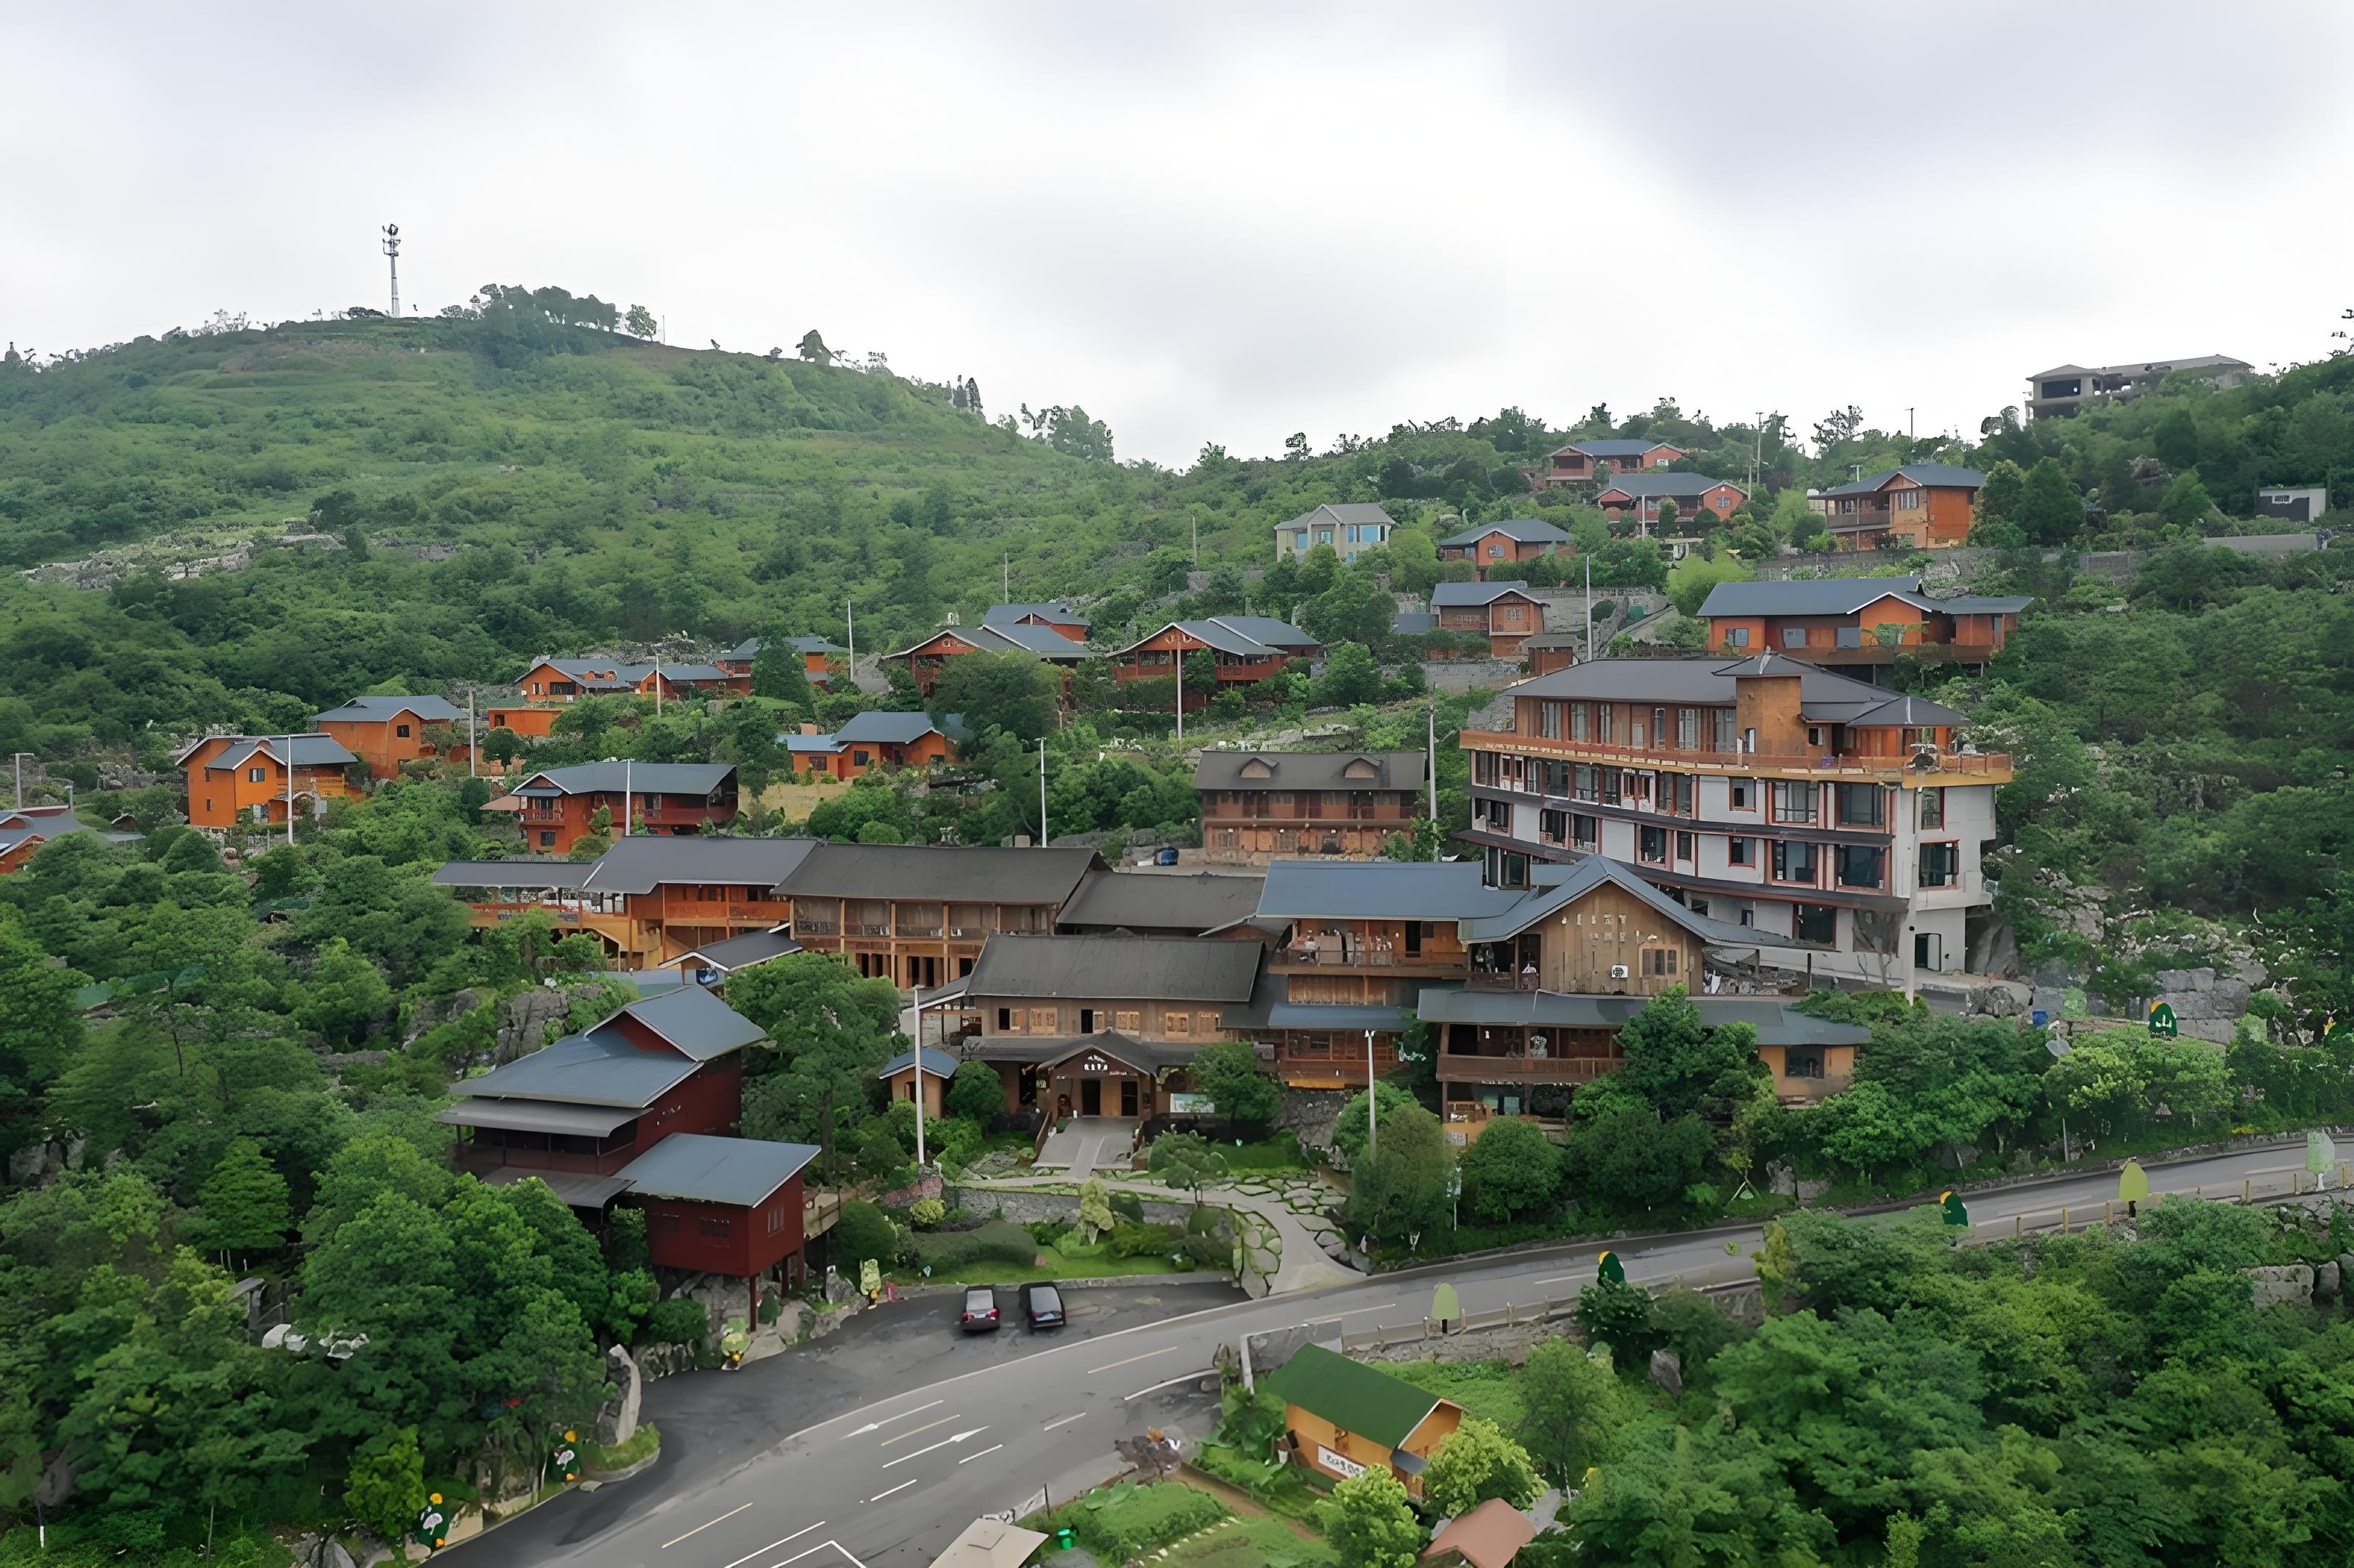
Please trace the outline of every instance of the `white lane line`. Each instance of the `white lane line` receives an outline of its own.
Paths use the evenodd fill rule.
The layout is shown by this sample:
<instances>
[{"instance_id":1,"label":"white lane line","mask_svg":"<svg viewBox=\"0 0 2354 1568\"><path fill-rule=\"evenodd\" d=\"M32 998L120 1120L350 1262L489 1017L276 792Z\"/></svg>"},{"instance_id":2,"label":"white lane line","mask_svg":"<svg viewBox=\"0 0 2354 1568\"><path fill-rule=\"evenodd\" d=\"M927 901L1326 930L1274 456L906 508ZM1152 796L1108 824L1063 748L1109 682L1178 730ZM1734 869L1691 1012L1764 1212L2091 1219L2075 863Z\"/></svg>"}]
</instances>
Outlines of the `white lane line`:
<instances>
[{"instance_id":1,"label":"white lane line","mask_svg":"<svg viewBox=\"0 0 2354 1568\"><path fill-rule=\"evenodd\" d=\"M1123 1402L1132 1401L1161 1389L1214 1374L1214 1369L1203 1370L1175 1377L1138 1391L1123 1397Z\"/></svg>"},{"instance_id":2,"label":"white lane line","mask_svg":"<svg viewBox=\"0 0 2354 1568\"><path fill-rule=\"evenodd\" d=\"M903 1433L892 1438L883 1440L877 1446L887 1446L896 1443L950 1423L959 1418L959 1414L952 1414L949 1417L940 1418L936 1421Z\"/></svg>"},{"instance_id":3,"label":"white lane line","mask_svg":"<svg viewBox=\"0 0 2354 1568\"><path fill-rule=\"evenodd\" d=\"M1182 1348L1174 1344L1099 1367L1088 1369L1086 1375L1092 1376L1146 1360L1171 1353Z\"/></svg>"},{"instance_id":4,"label":"white lane line","mask_svg":"<svg viewBox=\"0 0 2354 1568\"><path fill-rule=\"evenodd\" d=\"M725 1568L741 1568L741 1564L748 1563L817 1528L822 1528L825 1521L820 1520L746 1555L725 1566Z\"/></svg>"},{"instance_id":5,"label":"white lane line","mask_svg":"<svg viewBox=\"0 0 2354 1568\"><path fill-rule=\"evenodd\" d=\"M1002 1449L1003 1445L1000 1444L958 1460L959 1465L969 1463L974 1460Z\"/></svg>"},{"instance_id":6,"label":"white lane line","mask_svg":"<svg viewBox=\"0 0 2354 1568\"><path fill-rule=\"evenodd\" d=\"M674 1545L754 1506L750 1501L663 1543L663 1550Z\"/></svg>"},{"instance_id":7,"label":"white lane line","mask_svg":"<svg viewBox=\"0 0 2354 1568\"><path fill-rule=\"evenodd\" d=\"M915 1451L885 1463L884 1467L893 1467L946 1446L960 1443L988 1429L985 1425L955 1435L923 1449Z\"/></svg>"},{"instance_id":8,"label":"white lane line","mask_svg":"<svg viewBox=\"0 0 2354 1568\"><path fill-rule=\"evenodd\" d=\"M1565 1282L1582 1277L1582 1276L1572 1274L1539 1278L1530 1282L1534 1285L1543 1285Z\"/></svg>"},{"instance_id":9,"label":"white lane line","mask_svg":"<svg viewBox=\"0 0 2354 1568\"><path fill-rule=\"evenodd\" d=\"M1388 1309L1398 1305L1396 1300L1375 1305L1359 1308L1306 1320L1303 1327L1341 1320L1348 1317Z\"/></svg>"},{"instance_id":10,"label":"white lane line","mask_svg":"<svg viewBox=\"0 0 2354 1568\"><path fill-rule=\"evenodd\" d=\"M1060 1418L1041 1427L1042 1432L1050 1432L1061 1426L1082 1418L1085 1413L1080 1413Z\"/></svg>"},{"instance_id":11,"label":"white lane line","mask_svg":"<svg viewBox=\"0 0 2354 1568\"><path fill-rule=\"evenodd\" d=\"M936 1407L945 1402L939 1398L927 1404L868 1424L844 1435L851 1436L860 1436L878 1429L882 1426Z\"/></svg>"},{"instance_id":12,"label":"white lane line","mask_svg":"<svg viewBox=\"0 0 2354 1568\"><path fill-rule=\"evenodd\" d=\"M866 1504L870 1506L899 1491L918 1484L920 1478L912 1478L865 1500Z\"/></svg>"},{"instance_id":13,"label":"white lane line","mask_svg":"<svg viewBox=\"0 0 2354 1568\"><path fill-rule=\"evenodd\" d=\"M840 1544L838 1541L831 1540L813 1546L794 1556L771 1564L769 1568L787 1568L790 1563L796 1563L816 1552L830 1548L856 1568L867 1568L863 1563Z\"/></svg>"}]
</instances>

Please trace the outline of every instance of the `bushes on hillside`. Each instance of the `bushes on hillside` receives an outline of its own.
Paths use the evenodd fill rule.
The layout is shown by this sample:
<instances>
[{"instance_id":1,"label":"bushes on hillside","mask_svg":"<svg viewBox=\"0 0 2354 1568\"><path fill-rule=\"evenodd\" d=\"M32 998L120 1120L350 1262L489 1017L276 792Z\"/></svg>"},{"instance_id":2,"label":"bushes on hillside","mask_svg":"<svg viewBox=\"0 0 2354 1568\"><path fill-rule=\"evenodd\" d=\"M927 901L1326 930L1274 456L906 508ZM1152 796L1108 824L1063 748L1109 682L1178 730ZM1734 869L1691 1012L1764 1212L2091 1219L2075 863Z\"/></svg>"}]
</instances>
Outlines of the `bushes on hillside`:
<instances>
[{"instance_id":1,"label":"bushes on hillside","mask_svg":"<svg viewBox=\"0 0 2354 1568\"><path fill-rule=\"evenodd\" d=\"M950 1272L981 1263L997 1263L1018 1268L1033 1264L1038 1247L1028 1230L1004 1220L991 1220L971 1230L917 1234L909 1240L916 1261L938 1273Z\"/></svg>"}]
</instances>

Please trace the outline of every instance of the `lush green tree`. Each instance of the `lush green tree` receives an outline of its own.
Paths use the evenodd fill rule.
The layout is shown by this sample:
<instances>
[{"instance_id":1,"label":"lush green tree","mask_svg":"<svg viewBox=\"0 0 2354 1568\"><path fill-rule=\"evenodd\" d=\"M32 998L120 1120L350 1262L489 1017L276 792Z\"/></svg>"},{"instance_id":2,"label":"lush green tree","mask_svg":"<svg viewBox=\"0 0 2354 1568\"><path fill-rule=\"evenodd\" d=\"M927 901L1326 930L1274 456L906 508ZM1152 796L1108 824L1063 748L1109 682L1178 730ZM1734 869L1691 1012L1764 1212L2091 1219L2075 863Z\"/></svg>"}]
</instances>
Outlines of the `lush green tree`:
<instances>
[{"instance_id":1,"label":"lush green tree","mask_svg":"<svg viewBox=\"0 0 2354 1568\"><path fill-rule=\"evenodd\" d=\"M392 1009L393 994L380 969L370 959L354 951L343 937L332 937L323 944L300 992L299 1018L332 1044L341 1044L364 1037L371 1024L384 1018Z\"/></svg>"},{"instance_id":2,"label":"lush green tree","mask_svg":"<svg viewBox=\"0 0 2354 1568\"><path fill-rule=\"evenodd\" d=\"M2030 543L2046 546L2064 545L2074 541L2084 527L2083 498L2058 461L2047 456L2035 463L2026 473L2018 501L2009 519L2020 528Z\"/></svg>"},{"instance_id":3,"label":"lush green tree","mask_svg":"<svg viewBox=\"0 0 2354 1568\"><path fill-rule=\"evenodd\" d=\"M292 1224L288 1184L263 1155L260 1145L249 1137L233 1139L197 1193L204 1239L209 1248L236 1256L282 1245Z\"/></svg>"},{"instance_id":4,"label":"lush green tree","mask_svg":"<svg viewBox=\"0 0 2354 1568\"><path fill-rule=\"evenodd\" d=\"M1226 1163L1215 1149L1198 1133L1180 1130L1162 1133L1148 1148L1148 1170L1170 1187L1191 1191L1198 1206L1202 1189L1225 1178Z\"/></svg>"},{"instance_id":5,"label":"lush green tree","mask_svg":"<svg viewBox=\"0 0 2354 1568\"><path fill-rule=\"evenodd\" d=\"M1655 996L1621 1029L1617 1043L1626 1064L1597 1089L1635 1096L1669 1119L1691 1112L1728 1120L1734 1105L1746 1098L1755 1081L1766 1071L1755 1059L1755 1031L1742 1023L1708 1029L1683 987L1678 984Z\"/></svg>"},{"instance_id":6,"label":"lush green tree","mask_svg":"<svg viewBox=\"0 0 2354 1568\"><path fill-rule=\"evenodd\" d=\"M1563 1152L1565 1191L1609 1213L1630 1215L1680 1209L1691 1200L1691 1189L1703 1181L1717 1141L1712 1130L1697 1115L1688 1114L1663 1121L1652 1111L1622 1103L1593 1117L1582 1114L1574 1123Z\"/></svg>"},{"instance_id":7,"label":"lush green tree","mask_svg":"<svg viewBox=\"0 0 2354 1568\"><path fill-rule=\"evenodd\" d=\"M882 1063L906 1044L897 1028L901 999L887 980L861 978L843 959L832 955L804 952L742 971L729 980L728 1003L767 1032L776 1049L758 1051L744 1085L746 1135L818 1143L829 1151L850 1143L853 1131L866 1118L869 1088Z\"/></svg>"},{"instance_id":8,"label":"lush green tree","mask_svg":"<svg viewBox=\"0 0 2354 1568\"><path fill-rule=\"evenodd\" d=\"M1426 1532L1416 1516L1405 1489L1384 1467L1337 1483L1331 1489L1330 1500L1318 1505L1326 1540L1341 1561L1355 1568L1413 1568L1426 1542Z\"/></svg>"},{"instance_id":9,"label":"lush green tree","mask_svg":"<svg viewBox=\"0 0 2354 1568\"><path fill-rule=\"evenodd\" d=\"M1712 557L1694 552L1677 563L1668 571L1668 593L1670 603L1686 616L1696 616L1711 591L1720 583L1755 580L1755 572L1744 561L1723 552Z\"/></svg>"},{"instance_id":10,"label":"lush green tree","mask_svg":"<svg viewBox=\"0 0 2354 1568\"><path fill-rule=\"evenodd\" d=\"M964 1118L984 1127L1004 1110L1004 1090L996 1070L985 1063L967 1062L960 1065L945 1087L943 1101L949 1116Z\"/></svg>"},{"instance_id":11,"label":"lush green tree","mask_svg":"<svg viewBox=\"0 0 2354 1568\"><path fill-rule=\"evenodd\" d=\"M860 1263L872 1258L887 1269L896 1258L899 1244L896 1229L881 1207L861 1199L844 1202L833 1234L840 1256L846 1261L845 1277L855 1280Z\"/></svg>"},{"instance_id":12,"label":"lush green tree","mask_svg":"<svg viewBox=\"0 0 2354 1568\"><path fill-rule=\"evenodd\" d=\"M2159 503L2158 511L2170 522L2183 527L2196 527L2205 522L2214 512L2213 503L2195 471L2179 474L2169 484Z\"/></svg>"},{"instance_id":13,"label":"lush green tree","mask_svg":"<svg viewBox=\"0 0 2354 1568\"><path fill-rule=\"evenodd\" d=\"M807 677L806 661L801 649L779 629L773 629L762 638L752 662L751 683L753 695L788 702L805 714L814 706L813 692Z\"/></svg>"},{"instance_id":14,"label":"lush green tree","mask_svg":"<svg viewBox=\"0 0 2354 1568\"><path fill-rule=\"evenodd\" d=\"M1337 1118L1333 1135L1334 1150L1352 1165L1363 1157L1368 1141L1369 1121L1366 1092L1361 1091L1343 1103ZM1393 1118L1417 1104L1408 1091L1389 1080L1379 1080L1373 1087L1374 1106L1371 1120L1384 1131Z\"/></svg>"},{"instance_id":15,"label":"lush green tree","mask_svg":"<svg viewBox=\"0 0 2354 1568\"><path fill-rule=\"evenodd\" d=\"M1458 1516L1490 1499L1501 1499L1516 1509L1527 1510L1543 1489L1529 1453L1490 1421L1473 1415L1465 1419L1431 1457L1424 1478L1424 1502L1442 1516Z\"/></svg>"},{"instance_id":16,"label":"lush green tree","mask_svg":"<svg viewBox=\"0 0 2354 1568\"><path fill-rule=\"evenodd\" d=\"M1330 588L1302 601L1297 612L1300 625L1327 645L1328 656L1348 643L1370 644L1385 638L1397 610L1394 600L1375 583L1369 573L1352 569L1340 573Z\"/></svg>"},{"instance_id":17,"label":"lush green tree","mask_svg":"<svg viewBox=\"0 0 2354 1568\"><path fill-rule=\"evenodd\" d=\"M1372 1152L1361 1161L1352 1162L1348 1214L1352 1227L1386 1241L1410 1240L1422 1232L1435 1232L1447 1224L1455 1160L1437 1117L1411 1102L1393 1115L1382 1116L1379 1139Z\"/></svg>"},{"instance_id":18,"label":"lush green tree","mask_svg":"<svg viewBox=\"0 0 2354 1568\"><path fill-rule=\"evenodd\" d=\"M1515 1436L1533 1460L1554 1483L1570 1487L1606 1453L1609 1436L1621 1417L1623 1400L1606 1356L1592 1356L1570 1340L1553 1337L1532 1347L1520 1382L1524 1415Z\"/></svg>"},{"instance_id":19,"label":"lush green tree","mask_svg":"<svg viewBox=\"0 0 2354 1568\"><path fill-rule=\"evenodd\" d=\"M418 1444L418 1428L408 1425L381 1431L355 1449L345 1478L344 1496L345 1509L355 1519L387 1541L402 1541L414 1527L428 1497L423 1457Z\"/></svg>"},{"instance_id":20,"label":"lush green tree","mask_svg":"<svg viewBox=\"0 0 2354 1568\"><path fill-rule=\"evenodd\" d=\"M1381 672L1369 649L1354 642L1344 642L1329 648L1323 670L1316 676L1310 700L1319 707L1342 707L1380 700L1383 689Z\"/></svg>"},{"instance_id":21,"label":"lush green tree","mask_svg":"<svg viewBox=\"0 0 2354 1568\"><path fill-rule=\"evenodd\" d=\"M969 654L949 661L934 691L930 705L935 714L960 714L973 729L994 726L1024 742L1034 742L1055 728L1060 694L1060 678L1055 668L1029 654L1007 652Z\"/></svg>"},{"instance_id":22,"label":"lush green tree","mask_svg":"<svg viewBox=\"0 0 2354 1568\"><path fill-rule=\"evenodd\" d=\"M1196 1092L1209 1096L1220 1114L1238 1125L1256 1128L1269 1125L1281 1109L1282 1086L1259 1062L1256 1047L1248 1041L1216 1042L1203 1048L1186 1068L1188 1079Z\"/></svg>"},{"instance_id":23,"label":"lush green tree","mask_svg":"<svg viewBox=\"0 0 2354 1568\"><path fill-rule=\"evenodd\" d=\"M1501 1223L1547 1209L1554 1202L1562 1177L1558 1149L1533 1122L1508 1118L1490 1119L1461 1156L1465 1198L1472 1213L1482 1219Z\"/></svg>"}]
</instances>

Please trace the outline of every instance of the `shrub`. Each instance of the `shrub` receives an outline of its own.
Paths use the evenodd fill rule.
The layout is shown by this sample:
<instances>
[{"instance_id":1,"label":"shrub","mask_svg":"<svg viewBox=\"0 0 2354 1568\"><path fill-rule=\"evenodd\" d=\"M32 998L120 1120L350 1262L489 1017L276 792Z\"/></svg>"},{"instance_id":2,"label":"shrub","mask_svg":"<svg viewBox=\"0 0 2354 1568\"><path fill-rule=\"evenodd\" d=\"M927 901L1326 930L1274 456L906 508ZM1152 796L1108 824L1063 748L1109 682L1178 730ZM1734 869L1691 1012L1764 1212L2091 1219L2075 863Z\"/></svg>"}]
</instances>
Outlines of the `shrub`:
<instances>
[{"instance_id":1,"label":"shrub","mask_svg":"<svg viewBox=\"0 0 2354 1568\"><path fill-rule=\"evenodd\" d=\"M1023 1227L1039 1246L1055 1246L1067 1235L1071 1228L1066 1222L1051 1220L1027 1222Z\"/></svg>"},{"instance_id":2,"label":"shrub","mask_svg":"<svg viewBox=\"0 0 2354 1568\"><path fill-rule=\"evenodd\" d=\"M1125 1482L1108 1489L1092 1493L1047 1515L1047 1530L1069 1526L1085 1547L1100 1559L1125 1560L1140 1557L1225 1519L1228 1510L1212 1496L1180 1484L1167 1482L1140 1487Z\"/></svg>"},{"instance_id":3,"label":"shrub","mask_svg":"<svg viewBox=\"0 0 2354 1568\"><path fill-rule=\"evenodd\" d=\"M844 1204L833 1232L835 1251L844 1261L845 1271L854 1279L860 1263L871 1257L886 1269L896 1260L900 1249L899 1234L895 1224L876 1204L863 1201L854 1201Z\"/></svg>"},{"instance_id":4,"label":"shrub","mask_svg":"<svg viewBox=\"0 0 2354 1568\"><path fill-rule=\"evenodd\" d=\"M911 1238L917 1261L937 1273L953 1271L981 1263L997 1263L1017 1267L1030 1266L1036 1255L1036 1245L1027 1230L1008 1221L990 1220L973 1230L919 1234Z\"/></svg>"},{"instance_id":5,"label":"shrub","mask_svg":"<svg viewBox=\"0 0 2354 1568\"><path fill-rule=\"evenodd\" d=\"M657 1302L650 1310L639 1336L642 1343L662 1344L677 1343L700 1345L708 1334L708 1314L701 1302L682 1298L672 1298Z\"/></svg>"},{"instance_id":6,"label":"shrub","mask_svg":"<svg viewBox=\"0 0 2354 1568\"><path fill-rule=\"evenodd\" d=\"M1188 1233L1182 1240L1182 1255L1196 1266L1213 1268L1229 1268L1233 1260L1232 1245L1207 1234Z\"/></svg>"},{"instance_id":7,"label":"shrub","mask_svg":"<svg viewBox=\"0 0 2354 1568\"><path fill-rule=\"evenodd\" d=\"M1110 1240L1112 1255L1122 1258L1179 1252L1182 1250L1184 1237L1177 1226L1128 1222L1115 1226Z\"/></svg>"},{"instance_id":8,"label":"shrub","mask_svg":"<svg viewBox=\"0 0 2354 1568\"><path fill-rule=\"evenodd\" d=\"M926 1198L917 1201L907 1210L907 1219L917 1229L928 1231L938 1225L947 1215L945 1202L937 1198Z\"/></svg>"},{"instance_id":9,"label":"shrub","mask_svg":"<svg viewBox=\"0 0 2354 1568\"><path fill-rule=\"evenodd\" d=\"M1109 1206L1114 1214L1136 1223L1141 1223L1144 1218L1142 1200L1135 1194L1124 1192L1113 1192L1108 1198Z\"/></svg>"}]
</instances>

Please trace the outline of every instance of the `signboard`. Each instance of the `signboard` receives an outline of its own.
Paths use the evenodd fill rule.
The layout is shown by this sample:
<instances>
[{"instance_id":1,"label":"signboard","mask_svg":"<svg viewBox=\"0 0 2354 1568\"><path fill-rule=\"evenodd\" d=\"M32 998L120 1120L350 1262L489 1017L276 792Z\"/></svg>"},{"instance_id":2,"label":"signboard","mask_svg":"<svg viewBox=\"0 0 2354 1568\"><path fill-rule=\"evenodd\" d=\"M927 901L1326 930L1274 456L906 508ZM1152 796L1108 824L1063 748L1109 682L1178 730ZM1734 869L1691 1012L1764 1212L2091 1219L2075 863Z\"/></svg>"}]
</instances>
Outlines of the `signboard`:
<instances>
[{"instance_id":1,"label":"signboard","mask_svg":"<svg viewBox=\"0 0 2354 1568\"><path fill-rule=\"evenodd\" d=\"M1320 1445L1317 1451L1319 1467L1347 1478L1355 1478L1366 1474L1366 1467Z\"/></svg>"},{"instance_id":2,"label":"signboard","mask_svg":"<svg viewBox=\"0 0 2354 1568\"><path fill-rule=\"evenodd\" d=\"M413 1538L417 1544L430 1550L437 1549L445 1544L445 1532L448 1518L441 1495L439 1491L429 1494L429 1504L419 1512Z\"/></svg>"},{"instance_id":3,"label":"signboard","mask_svg":"<svg viewBox=\"0 0 2354 1568\"><path fill-rule=\"evenodd\" d=\"M2306 1167L2307 1171L2317 1175L2329 1171L2337 1163L2337 1153L2333 1142L2327 1133L2318 1128L2308 1131Z\"/></svg>"},{"instance_id":4,"label":"signboard","mask_svg":"<svg viewBox=\"0 0 2354 1568\"><path fill-rule=\"evenodd\" d=\"M1014 1520L1044 1511L1048 1505L1047 1490L1042 1487L1023 1501L1014 1511Z\"/></svg>"},{"instance_id":5,"label":"signboard","mask_svg":"<svg viewBox=\"0 0 2354 1568\"><path fill-rule=\"evenodd\" d=\"M1967 1226L1970 1223L1966 1206L1958 1193L1949 1190L1941 1195L1939 1202L1945 1223L1950 1225Z\"/></svg>"},{"instance_id":6,"label":"signboard","mask_svg":"<svg viewBox=\"0 0 2354 1568\"><path fill-rule=\"evenodd\" d=\"M1214 1097L1200 1093L1172 1092L1170 1097L1170 1111L1172 1116L1210 1116L1215 1113Z\"/></svg>"},{"instance_id":7,"label":"signboard","mask_svg":"<svg viewBox=\"0 0 2354 1568\"><path fill-rule=\"evenodd\" d=\"M876 1260L870 1258L862 1261L860 1267L860 1288L863 1294L872 1296L879 1292L881 1286L879 1266Z\"/></svg>"},{"instance_id":8,"label":"signboard","mask_svg":"<svg viewBox=\"0 0 2354 1568\"><path fill-rule=\"evenodd\" d=\"M1597 1279L1617 1284L1627 1283L1623 1265L1614 1252L1606 1250L1600 1254L1597 1262Z\"/></svg>"},{"instance_id":9,"label":"signboard","mask_svg":"<svg viewBox=\"0 0 2354 1568\"><path fill-rule=\"evenodd\" d=\"M1436 1288L1431 1318L1443 1323L1456 1319L1463 1316L1458 1291L1451 1284L1441 1284Z\"/></svg>"},{"instance_id":10,"label":"signboard","mask_svg":"<svg viewBox=\"0 0 2354 1568\"><path fill-rule=\"evenodd\" d=\"M2135 1159L2128 1159L2120 1171L2118 1200L2132 1205L2148 1199L2150 1191L2148 1178L2146 1171Z\"/></svg>"},{"instance_id":11,"label":"signboard","mask_svg":"<svg viewBox=\"0 0 2354 1568\"><path fill-rule=\"evenodd\" d=\"M2152 1004L2149 1011L2147 1026L2149 1034L2156 1037L2179 1038L2179 1024L2175 1012L2169 1003L2159 1001Z\"/></svg>"},{"instance_id":12,"label":"signboard","mask_svg":"<svg viewBox=\"0 0 2354 1568\"><path fill-rule=\"evenodd\" d=\"M567 1483L578 1479L577 1441L577 1432L567 1430L563 1436L563 1441L557 1446L552 1457L551 1470Z\"/></svg>"}]
</instances>

